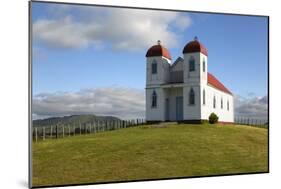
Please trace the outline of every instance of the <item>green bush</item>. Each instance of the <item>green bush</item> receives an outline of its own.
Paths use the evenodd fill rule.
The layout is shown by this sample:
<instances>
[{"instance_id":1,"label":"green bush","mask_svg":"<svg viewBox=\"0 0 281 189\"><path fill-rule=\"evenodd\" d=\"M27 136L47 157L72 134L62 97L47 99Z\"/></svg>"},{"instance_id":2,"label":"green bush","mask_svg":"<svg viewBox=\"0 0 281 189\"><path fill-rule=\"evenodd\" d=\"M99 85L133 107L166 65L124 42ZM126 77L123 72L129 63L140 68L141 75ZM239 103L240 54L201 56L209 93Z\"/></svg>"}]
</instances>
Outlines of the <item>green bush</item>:
<instances>
[{"instance_id":1,"label":"green bush","mask_svg":"<svg viewBox=\"0 0 281 189\"><path fill-rule=\"evenodd\" d=\"M215 113L211 113L209 117L209 123L212 124L217 123L219 118Z\"/></svg>"}]
</instances>

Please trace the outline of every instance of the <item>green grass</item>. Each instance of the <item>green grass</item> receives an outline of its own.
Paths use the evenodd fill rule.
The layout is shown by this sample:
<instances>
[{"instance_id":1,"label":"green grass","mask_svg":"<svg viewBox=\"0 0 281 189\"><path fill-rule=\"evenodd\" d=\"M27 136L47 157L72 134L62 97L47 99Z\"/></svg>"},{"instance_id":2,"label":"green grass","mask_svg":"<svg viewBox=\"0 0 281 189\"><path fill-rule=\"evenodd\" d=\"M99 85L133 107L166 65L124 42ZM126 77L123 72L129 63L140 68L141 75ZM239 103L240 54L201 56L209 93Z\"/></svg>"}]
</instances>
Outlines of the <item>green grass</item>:
<instances>
[{"instance_id":1,"label":"green grass","mask_svg":"<svg viewBox=\"0 0 281 189\"><path fill-rule=\"evenodd\" d=\"M182 124L158 128L147 126L137 127L86 135L41 141L33 143L33 186L59 185L72 184L131 180L150 179L212 175L258 172L268 172L268 150L267 129L243 126L186 125Z\"/></svg>"}]
</instances>

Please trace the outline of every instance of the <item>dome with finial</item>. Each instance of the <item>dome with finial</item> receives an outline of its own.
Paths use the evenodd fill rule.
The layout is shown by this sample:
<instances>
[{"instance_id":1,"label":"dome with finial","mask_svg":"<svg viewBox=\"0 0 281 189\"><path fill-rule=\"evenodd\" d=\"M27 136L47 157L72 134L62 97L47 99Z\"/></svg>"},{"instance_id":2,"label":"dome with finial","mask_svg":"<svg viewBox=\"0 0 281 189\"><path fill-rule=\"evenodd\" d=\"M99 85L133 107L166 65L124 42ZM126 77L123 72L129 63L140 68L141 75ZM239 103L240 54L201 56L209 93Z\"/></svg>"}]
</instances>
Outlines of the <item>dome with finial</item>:
<instances>
[{"instance_id":1,"label":"dome with finial","mask_svg":"<svg viewBox=\"0 0 281 189\"><path fill-rule=\"evenodd\" d=\"M184 49L183 50L183 54L189 53L200 52L205 55L208 56L208 54L207 50L204 45L199 42L198 37L195 36L194 40L185 45Z\"/></svg>"},{"instance_id":2,"label":"dome with finial","mask_svg":"<svg viewBox=\"0 0 281 189\"><path fill-rule=\"evenodd\" d=\"M159 39L157 42L157 45L155 45L149 48L146 54L146 58L147 57L162 56L170 60L171 60L171 57L169 52L165 47L161 45L161 41Z\"/></svg>"}]
</instances>

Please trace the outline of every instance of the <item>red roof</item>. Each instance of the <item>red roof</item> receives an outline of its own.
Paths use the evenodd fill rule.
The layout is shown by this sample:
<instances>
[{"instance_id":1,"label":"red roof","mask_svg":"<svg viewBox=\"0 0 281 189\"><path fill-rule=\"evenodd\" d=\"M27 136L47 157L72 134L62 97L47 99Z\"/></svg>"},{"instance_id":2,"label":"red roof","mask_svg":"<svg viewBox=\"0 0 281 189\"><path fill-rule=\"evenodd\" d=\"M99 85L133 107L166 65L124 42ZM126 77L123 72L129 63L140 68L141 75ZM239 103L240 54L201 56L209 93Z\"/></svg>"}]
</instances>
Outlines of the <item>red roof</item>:
<instances>
[{"instance_id":1,"label":"red roof","mask_svg":"<svg viewBox=\"0 0 281 189\"><path fill-rule=\"evenodd\" d=\"M146 57L161 56L162 56L166 58L171 60L171 57L169 52L166 48L159 44L157 45L155 45L149 48L146 54Z\"/></svg>"},{"instance_id":2,"label":"red roof","mask_svg":"<svg viewBox=\"0 0 281 189\"><path fill-rule=\"evenodd\" d=\"M232 95L232 93L219 81L216 77L209 73L208 74L208 84L209 84L215 88L224 92Z\"/></svg>"},{"instance_id":3,"label":"red roof","mask_svg":"<svg viewBox=\"0 0 281 189\"><path fill-rule=\"evenodd\" d=\"M208 54L207 50L204 45L200 43L197 39L194 40L185 45L184 49L183 50L183 54L187 53L200 52L207 56L208 56Z\"/></svg>"}]
</instances>

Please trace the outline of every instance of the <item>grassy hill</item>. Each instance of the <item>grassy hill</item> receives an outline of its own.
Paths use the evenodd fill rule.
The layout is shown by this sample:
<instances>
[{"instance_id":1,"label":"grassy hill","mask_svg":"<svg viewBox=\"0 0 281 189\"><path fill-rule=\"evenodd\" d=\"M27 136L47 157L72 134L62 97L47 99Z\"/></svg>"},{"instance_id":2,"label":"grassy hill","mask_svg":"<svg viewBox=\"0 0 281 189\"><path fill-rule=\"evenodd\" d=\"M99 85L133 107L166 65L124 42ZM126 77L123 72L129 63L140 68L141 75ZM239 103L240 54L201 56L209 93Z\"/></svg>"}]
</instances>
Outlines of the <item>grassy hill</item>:
<instances>
[{"instance_id":1,"label":"grassy hill","mask_svg":"<svg viewBox=\"0 0 281 189\"><path fill-rule=\"evenodd\" d=\"M268 172L268 129L249 127L248 126L190 125L181 124L162 127L145 126L123 129L94 134L62 138L57 140L47 140L33 143L33 186L52 185L58 185L101 182L120 181L181 177L243 173Z\"/></svg>"},{"instance_id":2,"label":"grassy hill","mask_svg":"<svg viewBox=\"0 0 281 189\"><path fill-rule=\"evenodd\" d=\"M107 120L108 121L119 120L119 118L111 116L105 116L87 115L73 115L69 116L59 117L55 117L44 119L35 120L33 121L33 125L34 127L41 126L53 125L60 124L73 124L82 123L80 124L90 123L94 121L103 121Z\"/></svg>"}]
</instances>

